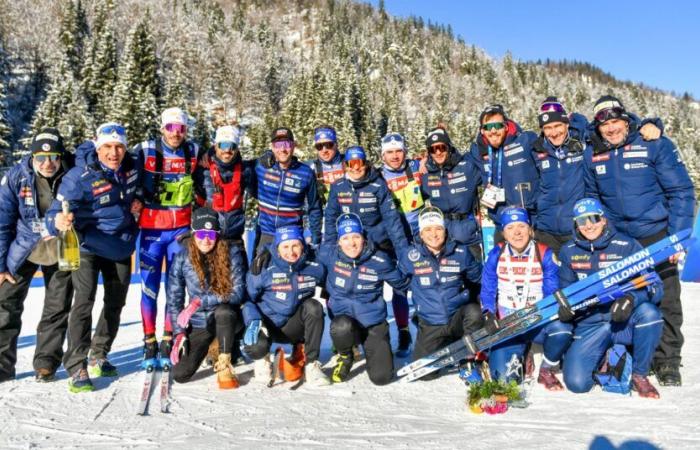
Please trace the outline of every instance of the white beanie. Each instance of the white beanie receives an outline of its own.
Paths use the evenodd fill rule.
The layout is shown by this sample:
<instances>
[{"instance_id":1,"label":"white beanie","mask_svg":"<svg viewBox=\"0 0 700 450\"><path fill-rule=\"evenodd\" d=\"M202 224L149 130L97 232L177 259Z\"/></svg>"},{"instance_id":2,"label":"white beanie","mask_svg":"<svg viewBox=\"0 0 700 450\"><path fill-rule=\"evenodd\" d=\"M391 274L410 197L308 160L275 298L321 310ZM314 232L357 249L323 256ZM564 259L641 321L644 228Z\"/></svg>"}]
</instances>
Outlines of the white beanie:
<instances>
[{"instance_id":1,"label":"white beanie","mask_svg":"<svg viewBox=\"0 0 700 450\"><path fill-rule=\"evenodd\" d=\"M125 148L128 148L127 141L127 137L123 126L117 123L111 122L101 124L97 131L97 137L95 143L95 148L98 149L103 145L110 143L122 144Z\"/></svg>"},{"instance_id":2,"label":"white beanie","mask_svg":"<svg viewBox=\"0 0 700 450\"><path fill-rule=\"evenodd\" d=\"M175 107L171 107L173 108L168 108L163 111L161 117L161 127L164 127L168 124L179 124L187 126L188 124L188 116L181 108Z\"/></svg>"},{"instance_id":3,"label":"white beanie","mask_svg":"<svg viewBox=\"0 0 700 450\"><path fill-rule=\"evenodd\" d=\"M384 136L381 141L381 151L382 155L387 151L391 149L399 149L406 152L405 141L401 134L397 133L391 133Z\"/></svg>"},{"instance_id":4,"label":"white beanie","mask_svg":"<svg viewBox=\"0 0 700 450\"><path fill-rule=\"evenodd\" d=\"M240 143L240 132L238 128L233 126L223 126L216 129L215 144L218 144L222 142L232 142L238 146Z\"/></svg>"},{"instance_id":5,"label":"white beanie","mask_svg":"<svg viewBox=\"0 0 700 450\"><path fill-rule=\"evenodd\" d=\"M425 228L431 226L439 226L445 228L445 224L444 217L442 213L438 208L432 207L425 207L419 215L419 230L421 231Z\"/></svg>"}]
</instances>

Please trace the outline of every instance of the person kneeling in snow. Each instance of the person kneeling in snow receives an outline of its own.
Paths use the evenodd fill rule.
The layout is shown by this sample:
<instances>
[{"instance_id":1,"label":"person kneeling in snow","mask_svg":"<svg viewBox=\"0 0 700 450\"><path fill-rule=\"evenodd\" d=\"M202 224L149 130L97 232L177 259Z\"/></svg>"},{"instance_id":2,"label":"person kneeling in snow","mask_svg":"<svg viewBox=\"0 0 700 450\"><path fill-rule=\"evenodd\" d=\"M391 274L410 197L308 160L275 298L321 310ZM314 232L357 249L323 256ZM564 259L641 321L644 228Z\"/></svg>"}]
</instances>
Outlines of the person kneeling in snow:
<instances>
[{"instance_id":1,"label":"person kneeling in snow","mask_svg":"<svg viewBox=\"0 0 700 450\"><path fill-rule=\"evenodd\" d=\"M484 314L484 325L490 335L501 329L499 320L518 310L532 305L546 296L553 294L559 288L558 267L552 250L545 245L534 240L528 212L524 209L519 207L509 207L502 210L500 217L505 243L499 243L490 252L483 270L482 280L481 301ZM563 390L563 386L556 377L555 372L561 358L571 342L573 325L554 320L546 326L491 348L489 355L490 373L494 379L512 380L521 378L519 373L511 373L509 369L516 360L522 361L529 346L532 342L543 345L544 356L537 381L542 384L549 390ZM514 366L521 366L521 362Z\"/></svg>"},{"instance_id":2,"label":"person kneeling in snow","mask_svg":"<svg viewBox=\"0 0 700 450\"><path fill-rule=\"evenodd\" d=\"M235 335L244 329L239 305L243 299L245 290L244 269L244 258L239 246L229 244L219 236L220 228L217 212L204 206L193 213L192 227L193 237L183 241L183 248L174 258L169 273L167 296L167 303L175 334L174 344L170 357L173 364L173 379L180 384L190 380L206 356L211 342L217 337L221 351L213 369L217 372L218 385L222 389L230 389L239 387L231 362L231 354ZM188 305L184 306L186 292L191 300Z\"/></svg>"},{"instance_id":3,"label":"person kneeling in snow","mask_svg":"<svg viewBox=\"0 0 700 450\"><path fill-rule=\"evenodd\" d=\"M324 313L322 304L313 298L316 286L322 283L325 277L325 268L312 260L312 255L305 245L302 227L290 226L276 229L273 244L265 247L255 259L247 276L247 288L251 301L244 304L244 315L247 327L244 337L244 351L255 360L255 380L268 384L271 380L272 368L269 355L270 347L273 342L292 343L294 347L291 360L281 362L286 381L295 381L304 374L307 382L317 386L329 385L330 381L323 372L319 361L320 347L324 326Z\"/></svg>"},{"instance_id":4,"label":"person kneeling in snow","mask_svg":"<svg viewBox=\"0 0 700 450\"><path fill-rule=\"evenodd\" d=\"M588 309L575 315L564 306L560 307L559 316L561 320L575 320L575 335L573 343L565 355L564 382L569 390L576 393L588 392L594 385L593 373L600 366L608 349L614 344L632 345L632 386L642 397L659 398L659 393L647 378L655 348L659 343L663 329L663 318L657 306L663 296L663 287L660 282L645 288L641 288L625 294L613 302ZM601 204L597 199L587 198L577 202L574 207L574 238L562 248L560 253L561 265L559 275L562 289L642 249L641 245L631 237L615 231L614 227L609 226Z\"/></svg>"}]
</instances>

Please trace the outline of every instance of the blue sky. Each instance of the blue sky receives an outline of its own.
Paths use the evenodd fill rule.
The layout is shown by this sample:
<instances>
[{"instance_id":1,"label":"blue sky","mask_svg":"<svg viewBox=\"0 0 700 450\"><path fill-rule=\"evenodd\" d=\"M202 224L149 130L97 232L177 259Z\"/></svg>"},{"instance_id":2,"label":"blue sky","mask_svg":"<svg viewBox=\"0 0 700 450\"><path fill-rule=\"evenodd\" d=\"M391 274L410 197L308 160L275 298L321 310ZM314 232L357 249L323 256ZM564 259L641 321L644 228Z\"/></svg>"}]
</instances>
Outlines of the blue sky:
<instances>
[{"instance_id":1,"label":"blue sky","mask_svg":"<svg viewBox=\"0 0 700 450\"><path fill-rule=\"evenodd\" d=\"M482 48L492 56L501 58L509 49L515 58L522 60L553 59L572 59L589 62L620 79L633 81L680 94L687 92L700 100L700 2L675 0L656 2L619 0L561 1L498 0L494 1L448 0L385 0L385 8L390 15L406 17L413 15L452 26L454 32L467 42ZM376 6L379 0L370 0Z\"/></svg>"}]
</instances>

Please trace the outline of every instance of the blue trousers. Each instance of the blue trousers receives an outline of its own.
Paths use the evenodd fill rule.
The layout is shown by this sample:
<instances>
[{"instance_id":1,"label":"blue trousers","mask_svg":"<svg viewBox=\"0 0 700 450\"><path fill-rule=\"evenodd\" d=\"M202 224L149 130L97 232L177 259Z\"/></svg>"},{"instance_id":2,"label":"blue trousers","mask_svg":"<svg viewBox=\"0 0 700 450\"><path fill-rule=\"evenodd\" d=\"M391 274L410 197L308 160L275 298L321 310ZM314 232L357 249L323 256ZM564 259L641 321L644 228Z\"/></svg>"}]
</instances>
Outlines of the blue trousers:
<instances>
[{"instance_id":1,"label":"blue trousers","mask_svg":"<svg viewBox=\"0 0 700 450\"><path fill-rule=\"evenodd\" d=\"M515 355L522 365L529 343L534 342L543 346L545 363L552 366L557 365L571 343L573 324L564 323L557 320L540 329L531 332L502 344L494 347L489 353L489 363L492 379L501 379L507 381L513 380L520 381L518 373L508 373L508 365Z\"/></svg>"},{"instance_id":2,"label":"blue trousers","mask_svg":"<svg viewBox=\"0 0 700 450\"><path fill-rule=\"evenodd\" d=\"M594 322L589 324L584 321L576 326L574 340L564 358L563 377L565 384L570 391L577 393L588 392L594 385L593 373L598 370L608 349L615 344L621 344L632 347L633 369L633 374L646 376L649 371L654 352L660 340L663 329L663 320L662 315L658 308L652 303L642 303L635 308L627 322Z\"/></svg>"}]
</instances>

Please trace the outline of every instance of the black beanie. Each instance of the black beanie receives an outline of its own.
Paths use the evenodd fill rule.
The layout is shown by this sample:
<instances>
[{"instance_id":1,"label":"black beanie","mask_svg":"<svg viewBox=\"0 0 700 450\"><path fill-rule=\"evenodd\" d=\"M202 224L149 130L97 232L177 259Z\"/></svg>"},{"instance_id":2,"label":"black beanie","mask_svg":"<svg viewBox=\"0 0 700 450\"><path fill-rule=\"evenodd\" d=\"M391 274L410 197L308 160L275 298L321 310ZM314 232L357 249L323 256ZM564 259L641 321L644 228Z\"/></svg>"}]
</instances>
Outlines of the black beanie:
<instances>
[{"instance_id":1,"label":"black beanie","mask_svg":"<svg viewBox=\"0 0 700 450\"><path fill-rule=\"evenodd\" d=\"M430 148L433 144L440 143L445 144L448 148L449 151L452 146L451 141L447 132L444 128L440 127L436 127L428 132L425 142L426 148Z\"/></svg>"},{"instance_id":2,"label":"black beanie","mask_svg":"<svg viewBox=\"0 0 700 450\"><path fill-rule=\"evenodd\" d=\"M611 95L605 95L596 100L593 110L595 126L599 125L609 119L618 118L625 120L629 122L630 118L623 104L618 98Z\"/></svg>"},{"instance_id":3,"label":"black beanie","mask_svg":"<svg viewBox=\"0 0 700 450\"><path fill-rule=\"evenodd\" d=\"M558 100L556 97L547 97L540 107L538 114L538 119L540 128L547 124L557 122L569 123L568 115L562 104Z\"/></svg>"},{"instance_id":4,"label":"black beanie","mask_svg":"<svg viewBox=\"0 0 700 450\"><path fill-rule=\"evenodd\" d=\"M193 231L204 230L220 231L220 226L217 213L213 209L206 207L202 207L195 210L192 215L192 223L191 227Z\"/></svg>"},{"instance_id":5,"label":"black beanie","mask_svg":"<svg viewBox=\"0 0 700 450\"><path fill-rule=\"evenodd\" d=\"M30 150L32 154L39 153L56 153L61 154L65 152L65 149L62 136L56 128L43 128L33 137L30 146Z\"/></svg>"}]
</instances>

